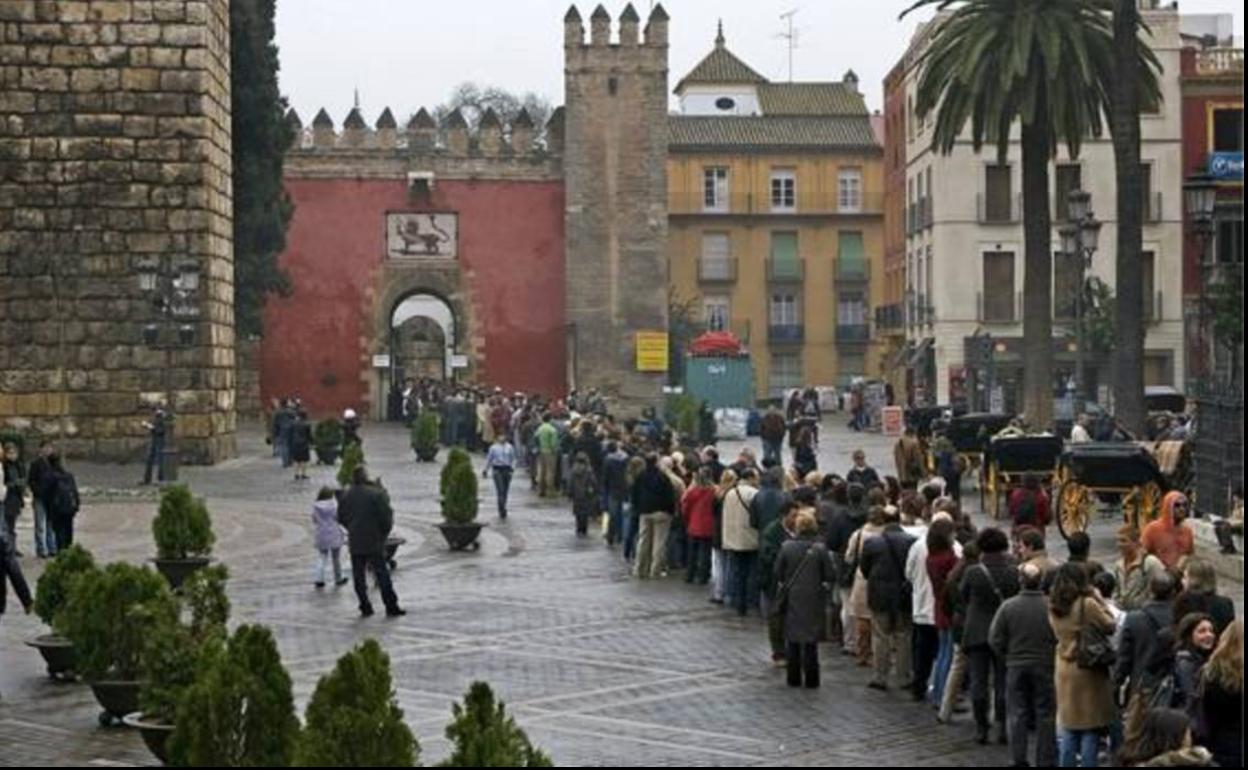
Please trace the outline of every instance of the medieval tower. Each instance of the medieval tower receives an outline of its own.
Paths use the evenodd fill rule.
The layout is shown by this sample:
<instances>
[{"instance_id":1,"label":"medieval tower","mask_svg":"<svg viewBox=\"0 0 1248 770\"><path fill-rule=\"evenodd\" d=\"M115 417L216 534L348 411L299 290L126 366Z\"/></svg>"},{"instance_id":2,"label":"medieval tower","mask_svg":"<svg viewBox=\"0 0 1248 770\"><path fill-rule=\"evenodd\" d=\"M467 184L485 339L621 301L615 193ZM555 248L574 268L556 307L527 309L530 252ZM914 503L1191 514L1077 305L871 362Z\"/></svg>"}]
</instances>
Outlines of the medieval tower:
<instances>
[{"instance_id":1,"label":"medieval tower","mask_svg":"<svg viewBox=\"0 0 1248 770\"><path fill-rule=\"evenodd\" d=\"M611 18L601 5L592 13L588 43L580 14L574 5L565 16L565 216L569 386L582 389L596 387L617 397L626 405L654 404L660 396L665 379L663 372L639 372L635 352L637 332L667 330L667 184L668 16L661 5L655 5L646 24L643 39L639 34L640 18L630 3L620 15L617 41L611 41Z\"/></svg>"}]
</instances>

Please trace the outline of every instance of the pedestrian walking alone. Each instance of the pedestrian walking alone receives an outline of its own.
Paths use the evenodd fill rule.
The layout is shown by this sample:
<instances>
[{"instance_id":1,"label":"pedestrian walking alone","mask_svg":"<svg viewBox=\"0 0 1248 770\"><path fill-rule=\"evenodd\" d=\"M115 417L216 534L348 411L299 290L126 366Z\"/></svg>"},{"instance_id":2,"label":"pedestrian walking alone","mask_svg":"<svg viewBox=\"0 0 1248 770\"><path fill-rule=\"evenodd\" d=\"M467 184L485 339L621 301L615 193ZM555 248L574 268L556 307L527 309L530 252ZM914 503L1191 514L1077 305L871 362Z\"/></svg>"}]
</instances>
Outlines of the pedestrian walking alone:
<instances>
[{"instance_id":1,"label":"pedestrian walking alone","mask_svg":"<svg viewBox=\"0 0 1248 770\"><path fill-rule=\"evenodd\" d=\"M511 481L514 474L516 459L516 453L508 435L504 430L496 433L494 442L489 448L483 472L483 479L492 475L496 493L498 515L500 519L506 519L508 514L507 506Z\"/></svg>"},{"instance_id":2,"label":"pedestrian walking alone","mask_svg":"<svg viewBox=\"0 0 1248 770\"><path fill-rule=\"evenodd\" d=\"M366 570L371 569L375 575L387 614L391 617L406 615L406 611L400 607L391 580L385 556L385 544L393 525L393 513L387 493L379 486L370 482L366 467L362 465L355 469L350 487L343 495L339 506L338 520L348 531L354 584L362 617L370 617L375 613L369 597Z\"/></svg>"}]
</instances>

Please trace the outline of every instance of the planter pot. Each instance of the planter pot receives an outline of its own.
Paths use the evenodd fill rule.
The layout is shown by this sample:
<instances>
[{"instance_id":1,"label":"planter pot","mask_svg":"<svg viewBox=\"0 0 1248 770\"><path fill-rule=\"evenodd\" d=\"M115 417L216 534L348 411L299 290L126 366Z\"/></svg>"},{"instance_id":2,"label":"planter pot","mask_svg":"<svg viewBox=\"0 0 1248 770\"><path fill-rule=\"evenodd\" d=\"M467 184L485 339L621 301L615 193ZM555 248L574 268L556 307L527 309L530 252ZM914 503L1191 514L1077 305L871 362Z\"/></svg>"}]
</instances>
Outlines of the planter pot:
<instances>
[{"instance_id":1,"label":"planter pot","mask_svg":"<svg viewBox=\"0 0 1248 770\"><path fill-rule=\"evenodd\" d=\"M125 726L138 730L145 744L151 753L164 765L168 765L167 742L174 729L174 725L161 722L147 720L141 712L136 711L125 715L122 720Z\"/></svg>"},{"instance_id":2,"label":"planter pot","mask_svg":"<svg viewBox=\"0 0 1248 770\"><path fill-rule=\"evenodd\" d=\"M420 448L414 450L416 454L418 462L435 462L438 452L438 447L431 448Z\"/></svg>"},{"instance_id":3,"label":"planter pot","mask_svg":"<svg viewBox=\"0 0 1248 770\"><path fill-rule=\"evenodd\" d=\"M208 565L211 560L207 557L193 557L184 559L168 559L156 558L152 560L160 573L164 576L172 589L176 591L192 574Z\"/></svg>"},{"instance_id":4,"label":"planter pot","mask_svg":"<svg viewBox=\"0 0 1248 770\"><path fill-rule=\"evenodd\" d=\"M390 537L386 539L385 548L385 556L387 564L392 572L397 566L395 558L399 547L406 543L405 538L395 537Z\"/></svg>"},{"instance_id":5,"label":"planter pot","mask_svg":"<svg viewBox=\"0 0 1248 770\"><path fill-rule=\"evenodd\" d=\"M335 465L340 454L340 447L323 447L317 446L315 449L318 459L318 463L324 465Z\"/></svg>"},{"instance_id":6,"label":"planter pot","mask_svg":"<svg viewBox=\"0 0 1248 770\"><path fill-rule=\"evenodd\" d=\"M473 522L465 524L443 523L438 526L452 551L464 550L470 548L475 551L479 549L480 545L478 539L480 532L487 524Z\"/></svg>"},{"instance_id":7,"label":"planter pot","mask_svg":"<svg viewBox=\"0 0 1248 770\"><path fill-rule=\"evenodd\" d=\"M96 698L103 710L99 716L100 726L111 726L120 722L125 716L138 710L138 703L141 683L137 681L95 681L89 683Z\"/></svg>"},{"instance_id":8,"label":"planter pot","mask_svg":"<svg viewBox=\"0 0 1248 770\"><path fill-rule=\"evenodd\" d=\"M38 650L47 664L47 674L54 679L70 680L74 678L75 655L72 643L67 639L59 635L49 634L27 641L27 645Z\"/></svg>"}]
</instances>

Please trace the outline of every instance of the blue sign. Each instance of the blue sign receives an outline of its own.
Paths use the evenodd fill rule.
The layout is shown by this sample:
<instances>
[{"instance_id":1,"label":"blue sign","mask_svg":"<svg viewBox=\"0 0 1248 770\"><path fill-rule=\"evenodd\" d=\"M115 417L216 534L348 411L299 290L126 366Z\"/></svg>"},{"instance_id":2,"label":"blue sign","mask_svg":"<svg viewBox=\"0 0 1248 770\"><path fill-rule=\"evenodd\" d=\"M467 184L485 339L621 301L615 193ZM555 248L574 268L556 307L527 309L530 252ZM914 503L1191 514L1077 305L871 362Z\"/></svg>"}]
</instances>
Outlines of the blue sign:
<instances>
[{"instance_id":1,"label":"blue sign","mask_svg":"<svg viewBox=\"0 0 1248 770\"><path fill-rule=\"evenodd\" d=\"M1242 152L1214 152L1209 155L1208 173L1216 179L1221 180L1243 180L1244 156Z\"/></svg>"}]
</instances>

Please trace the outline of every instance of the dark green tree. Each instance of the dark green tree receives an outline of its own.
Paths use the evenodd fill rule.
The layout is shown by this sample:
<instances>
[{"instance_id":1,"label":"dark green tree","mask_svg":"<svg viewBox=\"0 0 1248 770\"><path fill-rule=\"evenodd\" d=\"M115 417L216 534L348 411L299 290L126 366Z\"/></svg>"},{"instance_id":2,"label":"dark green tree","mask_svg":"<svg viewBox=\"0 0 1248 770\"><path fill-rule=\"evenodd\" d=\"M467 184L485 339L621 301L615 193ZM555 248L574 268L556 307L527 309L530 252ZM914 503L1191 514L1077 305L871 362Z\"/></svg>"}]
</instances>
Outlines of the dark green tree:
<instances>
[{"instance_id":1,"label":"dark green tree","mask_svg":"<svg viewBox=\"0 0 1248 770\"><path fill-rule=\"evenodd\" d=\"M284 156L295 141L294 131L285 119L286 103L278 88L279 53L274 41L276 0L232 0L230 8L231 52L235 289L235 324L239 337L255 337L263 333L262 311L266 297L273 292L283 296L290 292L289 276L278 268L277 259L286 246L286 232L294 207L283 186Z\"/></svg>"},{"instance_id":2,"label":"dark green tree","mask_svg":"<svg viewBox=\"0 0 1248 770\"><path fill-rule=\"evenodd\" d=\"M443 467L440 479L441 504L443 516L448 522L458 524L468 524L476 519L479 504L477 479L468 452L457 447L452 449L447 462Z\"/></svg>"},{"instance_id":3,"label":"dark green tree","mask_svg":"<svg viewBox=\"0 0 1248 770\"><path fill-rule=\"evenodd\" d=\"M307 767L414 767L419 753L419 744L404 720L393 689L389 658L376 641L370 639L338 660L334 671L320 679L307 707L305 725L294 766Z\"/></svg>"},{"instance_id":4,"label":"dark green tree","mask_svg":"<svg viewBox=\"0 0 1248 770\"><path fill-rule=\"evenodd\" d=\"M552 767L553 763L548 755L532 745L527 736L506 713L504 704L496 701L491 688L483 682L473 682L462 705L453 705L453 721L446 729L446 735L453 745L452 755L439 765L443 767Z\"/></svg>"}]
</instances>

